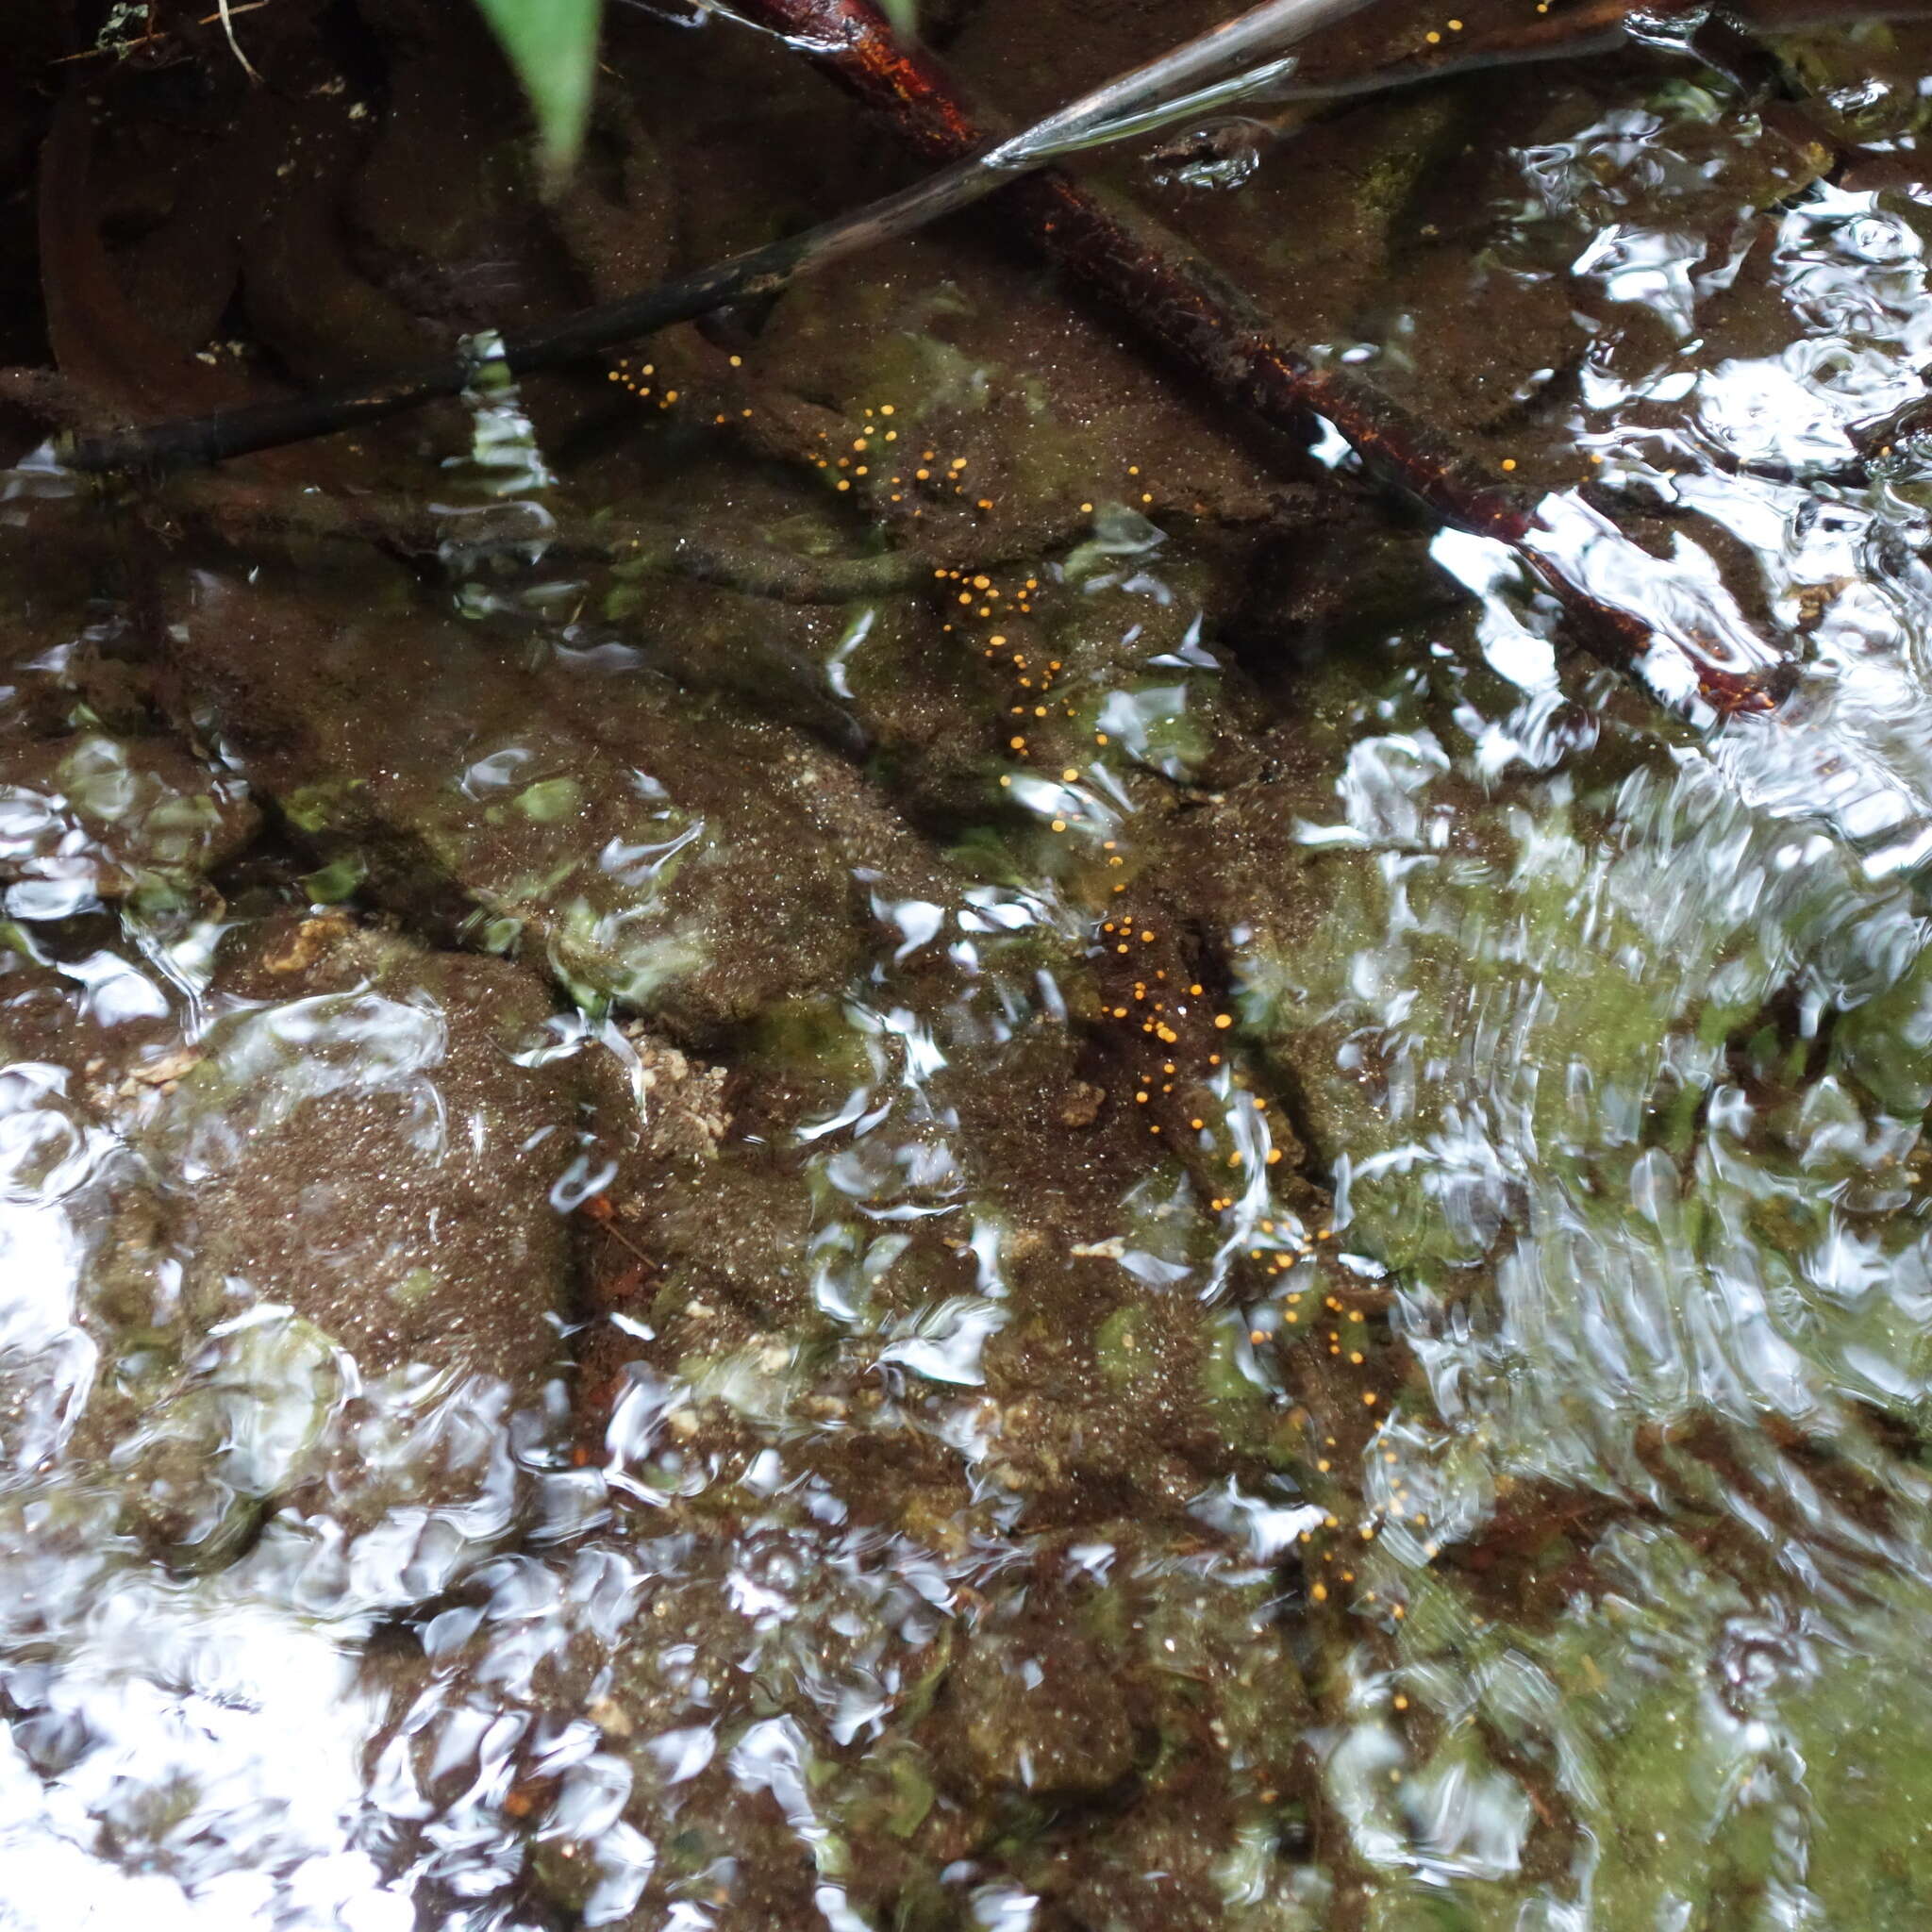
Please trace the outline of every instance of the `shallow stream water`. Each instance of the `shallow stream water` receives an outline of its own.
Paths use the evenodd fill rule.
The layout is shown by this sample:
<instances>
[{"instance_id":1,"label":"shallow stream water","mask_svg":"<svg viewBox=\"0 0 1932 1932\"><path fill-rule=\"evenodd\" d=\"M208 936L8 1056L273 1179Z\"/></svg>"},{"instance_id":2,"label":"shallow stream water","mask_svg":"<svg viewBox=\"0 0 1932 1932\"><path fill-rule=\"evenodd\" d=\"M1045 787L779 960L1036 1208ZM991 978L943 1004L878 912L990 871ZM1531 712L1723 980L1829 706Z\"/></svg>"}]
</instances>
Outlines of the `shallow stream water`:
<instances>
[{"instance_id":1,"label":"shallow stream water","mask_svg":"<svg viewBox=\"0 0 1932 1932\"><path fill-rule=\"evenodd\" d=\"M638 474L573 476L541 399L478 392L472 447L414 476L441 541L433 571L330 536L183 509L164 549L80 540L104 515L58 468L24 464L0 508L8 658L0 702L0 1927L268 1927L1058 1932L1911 1927L1932 1913L1932 1173L1921 1132L1932 1093L1932 446L1911 420L1932 336L1917 154L1932 37L1871 25L1772 43L1813 115L1798 132L1668 49L1441 89L1112 165L1312 334L1536 487L1626 518L1687 580L1715 579L1804 669L1783 710L1720 723L1584 658L1508 552L1391 506L1331 435L1287 485L1054 290L975 237L908 243L788 297L754 341L677 350L702 412L637 355L612 376L653 451ZM939 561L869 594L769 598L742 560L680 575L675 544L716 533L808 563L928 543ZM1064 94L1084 75L1028 67L1023 22L989 8L948 51L986 84ZM745 364L804 456L717 446ZM586 563L569 530L612 506L665 533L664 555Z\"/></svg>"}]
</instances>

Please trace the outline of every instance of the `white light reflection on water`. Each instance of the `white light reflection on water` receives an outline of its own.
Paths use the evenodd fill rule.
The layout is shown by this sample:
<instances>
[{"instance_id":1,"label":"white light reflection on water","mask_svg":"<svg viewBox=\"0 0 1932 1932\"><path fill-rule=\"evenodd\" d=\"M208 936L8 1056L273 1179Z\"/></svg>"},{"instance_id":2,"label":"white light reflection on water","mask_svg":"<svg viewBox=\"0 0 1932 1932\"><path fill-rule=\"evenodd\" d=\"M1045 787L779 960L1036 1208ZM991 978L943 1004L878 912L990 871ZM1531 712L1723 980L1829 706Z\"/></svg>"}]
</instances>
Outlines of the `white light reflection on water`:
<instances>
[{"instance_id":1,"label":"white light reflection on water","mask_svg":"<svg viewBox=\"0 0 1932 1932\"><path fill-rule=\"evenodd\" d=\"M0 1671L0 1686L16 1713L10 1748L0 1759L0 1853L6 1857L7 1923L25 1928L142 1923L196 1932L218 1927L346 1927L351 1932L398 1932L414 1923L414 1907L354 1841L353 1820L363 1800L361 1748L379 1717L376 1701L358 1693L350 1647L222 1589L185 1592L125 1585L107 1594L71 1635L58 1671L25 1663Z\"/></svg>"}]
</instances>

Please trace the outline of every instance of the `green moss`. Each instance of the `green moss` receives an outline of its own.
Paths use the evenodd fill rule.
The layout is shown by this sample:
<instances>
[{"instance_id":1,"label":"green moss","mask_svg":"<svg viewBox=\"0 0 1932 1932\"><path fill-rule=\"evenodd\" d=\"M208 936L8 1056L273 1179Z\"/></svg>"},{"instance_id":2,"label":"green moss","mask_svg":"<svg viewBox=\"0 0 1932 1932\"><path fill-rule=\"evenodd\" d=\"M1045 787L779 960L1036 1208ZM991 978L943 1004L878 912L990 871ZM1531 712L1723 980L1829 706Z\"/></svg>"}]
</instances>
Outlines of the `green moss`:
<instances>
[{"instance_id":1,"label":"green moss","mask_svg":"<svg viewBox=\"0 0 1932 1932\"><path fill-rule=\"evenodd\" d=\"M1158 1365L1151 1344L1153 1325L1148 1309L1141 1303L1128 1303L1117 1309L1102 1323L1095 1336L1095 1355L1103 1374L1117 1388L1126 1389L1153 1377Z\"/></svg>"},{"instance_id":2,"label":"green moss","mask_svg":"<svg viewBox=\"0 0 1932 1932\"><path fill-rule=\"evenodd\" d=\"M538 824L552 824L576 814L582 803L582 787L575 778L565 776L540 781L526 788L516 796L516 806L526 817Z\"/></svg>"},{"instance_id":3,"label":"green moss","mask_svg":"<svg viewBox=\"0 0 1932 1932\"><path fill-rule=\"evenodd\" d=\"M366 785L363 779L351 777L292 787L279 795L277 803L285 818L299 830L314 833L355 823L356 808L349 795Z\"/></svg>"},{"instance_id":4,"label":"green moss","mask_svg":"<svg viewBox=\"0 0 1932 1932\"><path fill-rule=\"evenodd\" d=\"M359 889L368 875L368 864L360 854L344 856L304 876L300 883L310 903L321 905L338 904L352 897Z\"/></svg>"},{"instance_id":5,"label":"green moss","mask_svg":"<svg viewBox=\"0 0 1932 1932\"><path fill-rule=\"evenodd\" d=\"M1200 1367L1200 1381L1204 1398L1224 1414L1224 1426L1228 1409L1245 1412L1267 1400L1264 1389L1241 1365L1248 1342L1245 1325L1235 1312L1224 1309L1209 1320Z\"/></svg>"}]
</instances>

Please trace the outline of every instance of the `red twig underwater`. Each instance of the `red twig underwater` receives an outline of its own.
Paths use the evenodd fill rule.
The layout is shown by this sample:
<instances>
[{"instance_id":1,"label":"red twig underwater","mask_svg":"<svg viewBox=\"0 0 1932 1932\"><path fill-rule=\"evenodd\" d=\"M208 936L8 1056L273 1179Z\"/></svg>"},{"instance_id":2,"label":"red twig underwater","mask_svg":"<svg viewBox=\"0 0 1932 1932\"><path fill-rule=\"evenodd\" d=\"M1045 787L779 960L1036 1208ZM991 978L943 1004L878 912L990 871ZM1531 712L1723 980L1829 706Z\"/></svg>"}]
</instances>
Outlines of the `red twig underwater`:
<instances>
[{"instance_id":1,"label":"red twig underwater","mask_svg":"<svg viewBox=\"0 0 1932 1932\"><path fill-rule=\"evenodd\" d=\"M1314 411L1332 423L1374 472L1406 490L1449 525L1506 543L1560 601L1592 651L1622 667L1637 669L1670 700L1699 698L1719 715L1772 709L1795 681L1792 661L1753 629L1711 568L1653 557L1574 489L1536 499L1484 475L1461 453L1348 368L1322 364L1278 339L1257 305L1188 243L1125 202L1048 169L1014 183L1001 197L1009 221L1175 359L1270 424L1293 431ZM735 0L737 16L780 34L886 121L921 158L944 164L977 152L1002 132L924 48L902 42L872 0Z\"/></svg>"}]
</instances>

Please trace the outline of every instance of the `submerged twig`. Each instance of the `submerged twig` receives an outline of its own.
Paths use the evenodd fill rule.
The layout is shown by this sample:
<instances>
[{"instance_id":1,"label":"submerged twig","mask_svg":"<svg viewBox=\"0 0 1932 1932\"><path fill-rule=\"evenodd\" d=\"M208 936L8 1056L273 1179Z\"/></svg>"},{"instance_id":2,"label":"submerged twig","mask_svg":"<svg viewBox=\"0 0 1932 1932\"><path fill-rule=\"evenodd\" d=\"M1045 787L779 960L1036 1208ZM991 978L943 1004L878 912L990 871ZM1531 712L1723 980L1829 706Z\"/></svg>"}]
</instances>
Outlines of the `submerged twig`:
<instances>
[{"instance_id":1,"label":"submerged twig","mask_svg":"<svg viewBox=\"0 0 1932 1932\"><path fill-rule=\"evenodd\" d=\"M1368 74L1304 83L1287 76L1281 60L1204 91L1196 86L1223 67L1352 11L1358 0L1274 0L1077 101L984 154L972 153L922 182L797 236L534 329L516 332L504 339L505 363L519 376L563 367L726 306L774 294L791 281L963 208L1058 153L1121 139L1261 92L1273 100L1328 101L1410 86L1491 65L1591 53L1624 42L1629 0L1586 0L1559 15L1537 16L1454 53L1447 47ZM119 431L78 435L58 451L67 467L80 472L162 471L208 463L347 431L461 392L475 373L472 359L455 354L368 382ZM1928 0L1874 7L1861 0L1835 7L1819 0L1805 18L1889 17L1924 11ZM961 143L924 144L924 152L958 157Z\"/></svg>"},{"instance_id":2,"label":"submerged twig","mask_svg":"<svg viewBox=\"0 0 1932 1932\"><path fill-rule=\"evenodd\" d=\"M1248 99L1282 111L1257 115L1251 125L1270 143L1291 138L1307 126L1309 110L1372 96L1385 95L1499 70L1591 58L1641 45L1655 52L1676 52L1740 79L1723 55L1723 42L1751 31L1783 33L1926 18L1932 0L1815 0L1790 13L1761 4L1708 16L1688 37L1661 43L1631 30L1636 12L1628 0L1580 0L1558 12L1533 14L1410 53L1394 62L1363 72L1310 75L1305 62L1288 76L1251 91ZM1753 81L1739 80L1748 92Z\"/></svg>"},{"instance_id":3,"label":"submerged twig","mask_svg":"<svg viewBox=\"0 0 1932 1932\"><path fill-rule=\"evenodd\" d=\"M502 338L503 363L514 376L556 369L726 306L771 295L799 276L895 238L983 198L1054 156L1195 113L1279 76L1281 64L1203 87L1227 66L1281 45L1358 8L1365 0L1266 0L1264 4L1095 91L1001 143L950 142L944 156L952 164L929 178L809 231L550 324ZM473 357L457 354L368 383L73 441L58 453L68 468L83 472L159 471L208 463L348 430L463 391L476 372Z\"/></svg>"},{"instance_id":4,"label":"submerged twig","mask_svg":"<svg viewBox=\"0 0 1932 1932\"><path fill-rule=\"evenodd\" d=\"M230 0L219 0L218 15L230 50L251 83L261 85L262 76L250 62L241 47L234 26Z\"/></svg>"},{"instance_id":5,"label":"submerged twig","mask_svg":"<svg viewBox=\"0 0 1932 1932\"><path fill-rule=\"evenodd\" d=\"M1493 69L1591 58L1637 45L1656 51L1688 53L1709 63L1708 37L1722 25L1757 34L1785 34L1925 18L1932 13L1932 0L1739 0L1722 12L1680 4L1644 8L1628 0L1576 0L1546 13L1535 12L1412 49L1400 59L1362 73L1324 74L1305 60L1291 76L1256 92L1271 103L1313 105L1400 90Z\"/></svg>"}]
</instances>

